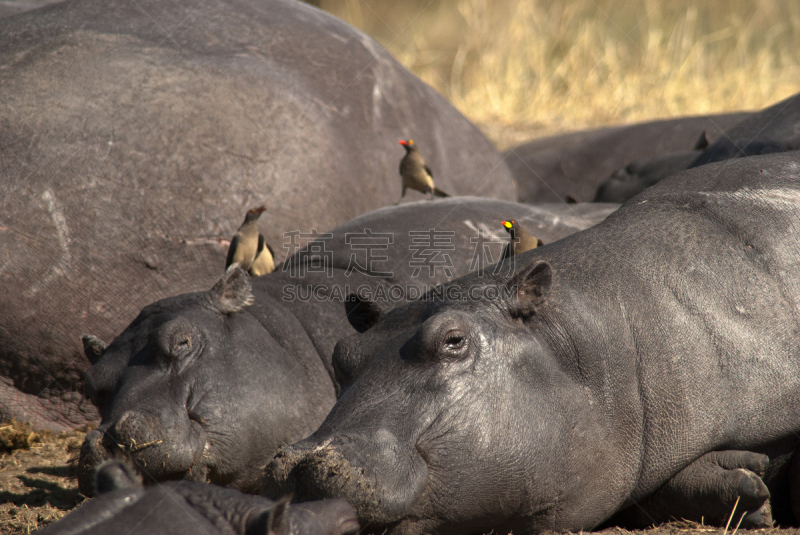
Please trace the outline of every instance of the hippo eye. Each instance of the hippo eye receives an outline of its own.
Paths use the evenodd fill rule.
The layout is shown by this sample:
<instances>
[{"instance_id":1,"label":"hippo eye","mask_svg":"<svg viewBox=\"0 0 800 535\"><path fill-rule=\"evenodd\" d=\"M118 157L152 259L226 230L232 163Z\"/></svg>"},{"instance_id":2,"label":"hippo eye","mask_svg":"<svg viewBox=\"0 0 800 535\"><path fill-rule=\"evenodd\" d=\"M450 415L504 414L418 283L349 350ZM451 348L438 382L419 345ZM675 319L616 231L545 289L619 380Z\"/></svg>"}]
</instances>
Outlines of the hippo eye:
<instances>
[{"instance_id":1,"label":"hippo eye","mask_svg":"<svg viewBox=\"0 0 800 535\"><path fill-rule=\"evenodd\" d=\"M455 333L448 333L448 334L444 342L446 347L449 349L458 349L464 346L465 338L461 333L457 332Z\"/></svg>"},{"instance_id":2,"label":"hippo eye","mask_svg":"<svg viewBox=\"0 0 800 535\"><path fill-rule=\"evenodd\" d=\"M440 348L440 356L446 358L460 358L464 355L468 346L468 339L467 334L462 330L458 329L447 332L443 338Z\"/></svg>"},{"instance_id":3,"label":"hippo eye","mask_svg":"<svg viewBox=\"0 0 800 535\"><path fill-rule=\"evenodd\" d=\"M192 350L193 344L191 336L186 335L183 335L176 337L171 347L170 354L172 357L179 358L183 357L189 354Z\"/></svg>"}]
</instances>

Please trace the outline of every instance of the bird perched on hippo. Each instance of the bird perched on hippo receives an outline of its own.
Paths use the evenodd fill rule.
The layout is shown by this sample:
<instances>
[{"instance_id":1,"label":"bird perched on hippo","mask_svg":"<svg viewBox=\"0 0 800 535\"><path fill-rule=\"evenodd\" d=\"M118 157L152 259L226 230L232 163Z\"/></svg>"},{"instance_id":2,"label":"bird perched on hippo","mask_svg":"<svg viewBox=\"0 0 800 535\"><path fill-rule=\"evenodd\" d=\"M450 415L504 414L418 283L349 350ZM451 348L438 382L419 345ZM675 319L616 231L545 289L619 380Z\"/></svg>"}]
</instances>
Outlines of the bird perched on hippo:
<instances>
[{"instance_id":1,"label":"bird perched on hippo","mask_svg":"<svg viewBox=\"0 0 800 535\"><path fill-rule=\"evenodd\" d=\"M231 240L226 261L226 270L235 262L252 276L261 276L274 271L274 251L265 241L264 237L259 231L257 223L260 216L266 208L262 206L250 210L246 213L244 221Z\"/></svg>"},{"instance_id":2,"label":"bird perched on hippo","mask_svg":"<svg viewBox=\"0 0 800 535\"><path fill-rule=\"evenodd\" d=\"M543 241L531 235L523 226L512 219L507 221L500 222L509 235L509 243L505 246L501 256L501 260L520 254L544 245Z\"/></svg>"},{"instance_id":3,"label":"bird perched on hippo","mask_svg":"<svg viewBox=\"0 0 800 535\"><path fill-rule=\"evenodd\" d=\"M795 152L743 158L701 166L670 177L630 200L598 225L507 260L488 276L467 275L420 299L390 308L363 299L351 304L349 317L360 332L338 342L331 362L341 380L341 394L320 428L307 438L281 450L267 467L264 490L268 496L292 491L298 499L344 498L355 508L362 524L375 532L462 534L590 530L604 522L662 522L671 516L720 525L734 513L756 528L771 525L770 512L780 524L794 524L800 511L800 253L800 163Z\"/></svg>"},{"instance_id":4,"label":"bird perched on hippo","mask_svg":"<svg viewBox=\"0 0 800 535\"><path fill-rule=\"evenodd\" d=\"M399 172L402 180L402 188L401 197L397 202L399 203L405 195L406 189L410 188L423 193L430 193L432 201L435 195L441 197L450 197L447 193L436 187L433 180L433 173L426 163L423 157L413 139L407 140L400 140L399 144L405 148L406 154L401 160L399 168Z\"/></svg>"},{"instance_id":5,"label":"bird perched on hippo","mask_svg":"<svg viewBox=\"0 0 800 535\"><path fill-rule=\"evenodd\" d=\"M266 208L262 206L260 207L251 209L246 213L244 221L232 238L229 247L225 267L228 268L231 264L236 263L244 270L249 272L257 257L264 251L264 240L263 236L259 231L257 221ZM268 251L271 257L271 250Z\"/></svg>"}]
</instances>

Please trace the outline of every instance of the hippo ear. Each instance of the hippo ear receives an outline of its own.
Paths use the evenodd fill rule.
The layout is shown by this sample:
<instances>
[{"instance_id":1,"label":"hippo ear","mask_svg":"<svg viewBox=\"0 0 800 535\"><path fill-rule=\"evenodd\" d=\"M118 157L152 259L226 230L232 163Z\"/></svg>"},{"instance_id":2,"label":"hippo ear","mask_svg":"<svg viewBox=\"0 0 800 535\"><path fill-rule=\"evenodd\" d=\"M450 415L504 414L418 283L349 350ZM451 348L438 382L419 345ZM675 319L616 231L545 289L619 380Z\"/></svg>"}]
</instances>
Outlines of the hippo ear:
<instances>
[{"instance_id":1,"label":"hippo ear","mask_svg":"<svg viewBox=\"0 0 800 535\"><path fill-rule=\"evenodd\" d=\"M707 148L710 144L706 134L705 129L701 134L695 145L693 149L696 150L703 150Z\"/></svg>"},{"instance_id":2,"label":"hippo ear","mask_svg":"<svg viewBox=\"0 0 800 535\"><path fill-rule=\"evenodd\" d=\"M83 344L84 353L92 365L97 363L103 355L108 345L94 335L85 334L81 337Z\"/></svg>"},{"instance_id":3,"label":"hippo ear","mask_svg":"<svg viewBox=\"0 0 800 535\"><path fill-rule=\"evenodd\" d=\"M98 495L115 490L134 488L142 488L142 480L139 474L129 461L118 459L103 462L98 468L95 474L95 486L96 494Z\"/></svg>"},{"instance_id":4,"label":"hippo ear","mask_svg":"<svg viewBox=\"0 0 800 535\"><path fill-rule=\"evenodd\" d=\"M545 301L552 282L552 268L548 262L539 260L532 260L529 264L517 272L506 285L512 294L515 301L512 307L512 316L526 316L535 313L536 309Z\"/></svg>"},{"instance_id":5,"label":"hippo ear","mask_svg":"<svg viewBox=\"0 0 800 535\"><path fill-rule=\"evenodd\" d=\"M383 306L381 302L372 300L362 299L357 293L350 293L345 301L345 308L347 317L350 323L359 333L363 333L377 323L388 311L389 307Z\"/></svg>"},{"instance_id":6,"label":"hippo ear","mask_svg":"<svg viewBox=\"0 0 800 535\"><path fill-rule=\"evenodd\" d=\"M269 513L267 525L267 535L280 535L289 533L289 508L292 497L291 495L286 495L276 502Z\"/></svg>"},{"instance_id":7,"label":"hippo ear","mask_svg":"<svg viewBox=\"0 0 800 535\"><path fill-rule=\"evenodd\" d=\"M209 292L213 304L224 314L230 314L239 311L244 307L252 304L254 299L251 284L248 276L238 263L234 263L228 268L224 274Z\"/></svg>"}]
</instances>

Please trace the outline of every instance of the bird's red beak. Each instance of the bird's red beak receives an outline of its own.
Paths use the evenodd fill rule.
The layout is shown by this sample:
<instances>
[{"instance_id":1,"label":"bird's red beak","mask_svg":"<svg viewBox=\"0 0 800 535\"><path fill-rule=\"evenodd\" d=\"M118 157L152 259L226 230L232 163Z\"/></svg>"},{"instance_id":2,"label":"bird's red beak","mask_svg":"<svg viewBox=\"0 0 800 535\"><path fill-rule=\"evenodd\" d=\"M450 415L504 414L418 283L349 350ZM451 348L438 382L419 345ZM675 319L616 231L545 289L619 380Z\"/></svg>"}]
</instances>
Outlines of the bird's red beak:
<instances>
[{"instance_id":1,"label":"bird's red beak","mask_svg":"<svg viewBox=\"0 0 800 535\"><path fill-rule=\"evenodd\" d=\"M261 213L266 210L266 207L264 206L262 206L258 208L257 207L256 212L260 214Z\"/></svg>"},{"instance_id":2,"label":"bird's red beak","mask_svg":"<svg viewBox=\"0 0 800 535\"><path fill-rule=\"evenodd\" d=\"M408 142L405 140L400 140L399 143L400 144L404 146L408 146Z\"/></svg>"}]
</instances>

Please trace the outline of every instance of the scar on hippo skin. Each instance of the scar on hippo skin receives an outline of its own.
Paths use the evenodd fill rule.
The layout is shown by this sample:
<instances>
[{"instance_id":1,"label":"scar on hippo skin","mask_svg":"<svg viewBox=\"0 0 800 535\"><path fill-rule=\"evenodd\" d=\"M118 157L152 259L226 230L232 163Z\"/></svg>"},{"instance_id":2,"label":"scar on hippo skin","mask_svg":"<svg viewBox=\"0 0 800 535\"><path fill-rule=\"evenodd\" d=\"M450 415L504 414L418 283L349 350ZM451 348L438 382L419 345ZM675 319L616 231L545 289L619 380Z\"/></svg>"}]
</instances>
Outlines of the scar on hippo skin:
<instances>
[{"instance_id":1,"label":"scar on hippo skin","mask_svg":"<svg viewBox=\"0 0 800 535\"><path fill-rule=\"evenodd\" d=\"M95 336L88 334L84 334L81 338L83 345L85 355L92 365L96 364L100 359L107 348L107 344Z\"/></svg>"},{"instance_id":2,"label":"scar on hippo skin","mask_svg":"<svg viewBox=\"0 0 800 535\"><path fill-rule=\"evenodd\" d=\"M237 312L243 308L252 304L254 299L252 292L252 288L247 274L236 262L226 269L225 273L211 289L209 293L213 304L224 314L229 314Z\"/></svg>"},{"instance_id":3,"label":"scar on hippo skin","mask_svg":"<svg viewBox=\"0 0 800 535\"><path fill-rule=\"evenodd\" d=\"M512 317L525 317L535 314L537 308L541 306L545 301L552 282L552 268L548 262L532 260L527 266L517 272L505 286L514 293L516 300L510 309Z\"/></svg>"},{"instance_id":4,"label":"scar on hippo skin","mask_svg":"<svg viewBox=\"0 0 800 535\"><path fill-rule=\"evenodd\" d=\"M672 520L681 519L721 526L731 517L734 524L742 518L740 528L755 529L771 527L773 523L768 490L762 479L769 466L769 456L746 451L728 450L710 452L702 456L677 474L652 495L611 518L607 524L633 529L640 529Z\"/></svg>"}]
</instances>

